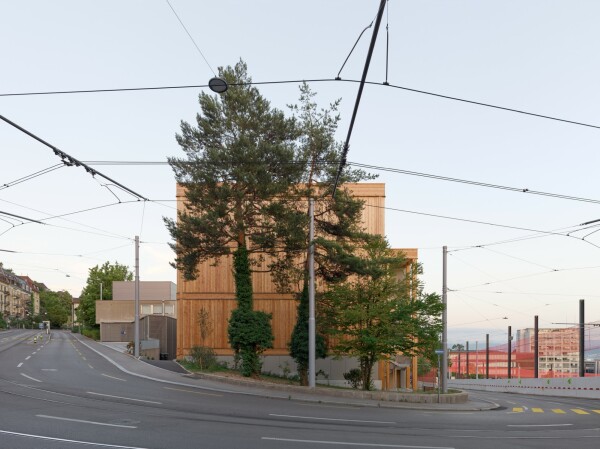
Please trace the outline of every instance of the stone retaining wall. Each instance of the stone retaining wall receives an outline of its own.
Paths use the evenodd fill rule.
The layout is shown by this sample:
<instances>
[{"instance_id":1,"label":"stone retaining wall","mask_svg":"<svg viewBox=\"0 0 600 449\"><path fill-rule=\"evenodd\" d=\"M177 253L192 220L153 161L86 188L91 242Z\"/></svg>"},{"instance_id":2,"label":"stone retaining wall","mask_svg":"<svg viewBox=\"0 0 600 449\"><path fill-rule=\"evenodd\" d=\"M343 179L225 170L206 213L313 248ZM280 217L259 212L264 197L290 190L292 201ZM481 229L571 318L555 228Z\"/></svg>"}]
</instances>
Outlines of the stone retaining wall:
<instances>
[{"instance_id":1,"label":"stone retaining wall","mask_svg":"<svg viewBox=\"0 0 600 449\"><path fill-rule=\"evenodd\" d=\"M332 397L340 397L354 399L364 399L389 402L422 403L438 403L438 397L437 393L425 394L405 392L381 391L368 391L348 389L340 389L317 386L313 391L306 387L266 382L243 378L222 376L212 374L200 373L195 373L196 377L209 379L236 385L241 385L296 393L322 395ZM457 393L451 393L440 396L440 403L449 404L467 403L468 399L468 393L462 391Z\"/></svg>"}]
</instances>

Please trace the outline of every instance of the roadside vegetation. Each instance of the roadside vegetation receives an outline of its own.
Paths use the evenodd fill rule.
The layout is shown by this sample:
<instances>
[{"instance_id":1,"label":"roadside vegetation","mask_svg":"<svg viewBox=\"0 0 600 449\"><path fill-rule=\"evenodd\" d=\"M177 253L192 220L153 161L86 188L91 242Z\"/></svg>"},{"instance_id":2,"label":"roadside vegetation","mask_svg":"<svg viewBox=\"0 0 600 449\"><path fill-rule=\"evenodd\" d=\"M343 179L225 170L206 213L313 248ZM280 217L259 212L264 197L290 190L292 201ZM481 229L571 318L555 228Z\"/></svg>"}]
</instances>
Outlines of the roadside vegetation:
<instances>
[{"instance_id":1,"label":"roadside vegetation","mask_svg":"<svg viewBox=\"0 0 600 449\"><path fill-rule=\"evenodd\" d=\"M401 254L393 254L384 238L367 234L361 224L363 202L353 197L344 184L373 179L369 174L346 166L341 173L336 172L343 154L341 143L335 140L339 118L337 111L339 99L324 109L317 107L315 95L306 84L301 85L299 103L291 106L288 114L272 106L253 85L245 63L241 62L218 70L231 88L221 95L199 94L200 110L193 125L182 120L180 133L176 137L185 157L168 158L177 182L184 187L185 209L178 212L177 219L164 219L173 240L171 246L176 255L173 266L179 269L187 281L197 279L199 263L219 264L225 257L232 256L237 304L228 322L228 339L235 356L235 364L244 376L259 377L261 372L261 354L273 345L271 315L254 308L252 271L268 271L279 291L296 295L298 299L297 322L289 343L290 354L297 363L300 384L307 385L308 353L308 289L307 285L308 215L309 199L315 200L315 273L325 289L317 298L319 325L317 340L317 357L327 357L327 337L332 355L358 357L362 389L370 389L373 364L399 352L414 355L430 352L440 328L441 303L438 294L424 294L417 278L421 267L411 267L404 280L398 280L398 270L405 270L405 261ZM193 362L202 369L212 366L212 355L203 340L193 351ZM339 174L339 182L335 196L331 188Z\"/></svg>"}]
</instances>

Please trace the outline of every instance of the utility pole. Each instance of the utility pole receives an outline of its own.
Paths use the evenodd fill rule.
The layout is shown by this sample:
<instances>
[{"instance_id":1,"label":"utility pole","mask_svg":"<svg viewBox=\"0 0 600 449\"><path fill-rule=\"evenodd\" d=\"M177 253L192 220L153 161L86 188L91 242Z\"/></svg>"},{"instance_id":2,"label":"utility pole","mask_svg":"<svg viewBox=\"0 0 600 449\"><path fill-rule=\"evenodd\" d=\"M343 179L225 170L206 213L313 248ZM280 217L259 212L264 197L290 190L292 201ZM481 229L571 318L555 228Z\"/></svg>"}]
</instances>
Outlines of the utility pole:
<instances>
[{"instance_id":1,"label":"utility pole","mask_svg":"<svg viewBox=\"0 0 600 449\"><path fill-rule=\"evenodd\" d=\"M579 377L585 377L585 308L584 299L580 299L579 304Z\"/></svg>"},{"instance_id":2,"label":"utility pole","mask_svg":"<svg viewBox=\"0 0 600 449\"><path fill-rule=\"evenodd\" d=\"M313 198L310 198L309 203L309 218L310 222L309 231L309 259L308 263L309 279L309 320L308 324L309 328L309 365L308 369L309 381L309 388L314 389L316 385L316 341L315 318L315 302L314 257L314 202Z\"/></svg>"},{"instance_id":3,"label":"utility pole","mask_svg":"<svg viewBox=\"0 0 600 449\"><path fill-rule=\"evenodd\" d=\"M534 318L534 378L539 378L539 325L538 318L537 314Z\"/></svg>"},{"instance_id":4,"label":"utility pole","mask_svg":"<svg viewBox=\"0 0 600 449\"><path fill-rule=\"evenodd\" d=\"M469 341L466 341L466 378L469 379L470 377L469 358Z\"/></svg>"},{"instance_id":5,"label":"utility pole","mask_svg":"<svg viewBox=\"0 0 600 449\"><path fill-rule=\"evenodd\" d=\"M475 378L478 379L479 379L478 370L478 341L476 341L476 352L475 357L476 355L475 368Z\"/></svg>"},{"instance_id":6,"label":"utility pole","mask_svg":"<svg viewBox=\"0 0 600 449\"><path fill-rule=\"evenodd\" d=\"M442 393L447 394L448 372L448 366L447 321L447 246L443 246L443 279L442 300L443 304L442 319L443 330L442 328L442 351L443 349L441 369L440 382Z\"/></svg>"},{"instance_id":7,"label":"utility pole","mask_svg":"<svg viewBox=\"0 0 600 449\"><path fill-rule=\"evenodd\" d=\"M486 377L484 378L489 379L489 334L486 334Z\"/></svg>"},{"instance_id":8,"label":"utility pole","mask_svg":"<svg viewBox=\"0 0 600 449\"><path fill-rule=\"evenodd\" d=\"M140 334L139 323L140 319L139 288L139 236L135 236L135 298L134 305L135 303L134 326L134 355L137 359L140 355Z\"/></svg>"},{"instance_id":9,"label":"utility pole","mask_svg":"<svg viewBox=\"0 0 600 449\"><path fill-rule=\"evenodd\" d=\"M511 379L511 374L512 354L512 337L511 326L508 326L508 375L508 379Z\"/></svg>"}]
</instances>

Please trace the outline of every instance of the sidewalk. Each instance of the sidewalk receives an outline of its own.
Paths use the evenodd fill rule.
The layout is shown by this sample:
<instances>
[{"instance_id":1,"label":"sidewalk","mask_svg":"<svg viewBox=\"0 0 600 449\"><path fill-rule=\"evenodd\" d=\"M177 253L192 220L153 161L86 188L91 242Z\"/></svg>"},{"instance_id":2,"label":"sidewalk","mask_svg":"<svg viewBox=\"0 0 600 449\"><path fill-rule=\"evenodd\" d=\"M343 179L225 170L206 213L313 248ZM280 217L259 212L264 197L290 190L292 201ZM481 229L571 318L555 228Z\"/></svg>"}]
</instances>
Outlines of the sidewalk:
<instances>
[{"instance_id":1,"label":"sidewalk","mask_svg":"<svg viewBox=\"0 0 600 449\"><path fill-rule=\"evenodd\" d=\"M434 411L483 411L498 408L498 404L477 399L470 399L465 403L446 404L428 403L398 402L386 400L367 399L359 397L361 392L354 390L331 389L324 387L318 387L312 391L304 387L290 385L261 382L243 379L236 379L210 374L179 373L163 369L137 359L125 353L125 343L100 343L81 336L77 334L73 334L77 340L106 359L122 371L135 376L160 382L224 393L239 394L269 398L346 405Z\"/></svg>"}]
</instances>

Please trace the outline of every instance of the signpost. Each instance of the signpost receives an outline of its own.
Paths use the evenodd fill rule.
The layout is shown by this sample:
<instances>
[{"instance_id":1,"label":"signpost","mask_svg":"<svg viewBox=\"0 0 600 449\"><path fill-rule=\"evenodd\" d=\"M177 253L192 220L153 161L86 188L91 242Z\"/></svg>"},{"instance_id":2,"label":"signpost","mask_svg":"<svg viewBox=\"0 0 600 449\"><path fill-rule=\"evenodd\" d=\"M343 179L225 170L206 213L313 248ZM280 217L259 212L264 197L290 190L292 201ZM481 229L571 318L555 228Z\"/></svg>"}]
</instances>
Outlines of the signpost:
<instances>
[{"instance_id":1,"label":"signpost","mask_svg":"<svg viewBox=\"0 0 600 449\"><path fill-rule=\"evenodd\" d=\"M436 349L435 352L437 356L437 362L438 366L437 375L438 399L437 397L438 401L436 402L440 403L440 396L441 380L440 376L441 372L440 365L440 356L444 355L445 352L444 349Z\"/></svg>"}]
</instances>

